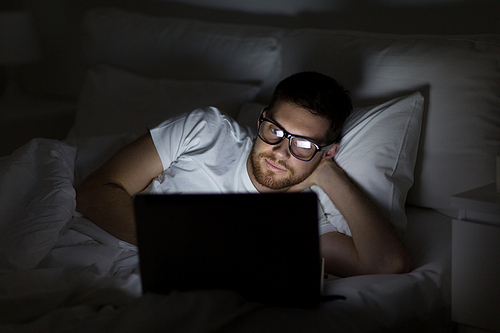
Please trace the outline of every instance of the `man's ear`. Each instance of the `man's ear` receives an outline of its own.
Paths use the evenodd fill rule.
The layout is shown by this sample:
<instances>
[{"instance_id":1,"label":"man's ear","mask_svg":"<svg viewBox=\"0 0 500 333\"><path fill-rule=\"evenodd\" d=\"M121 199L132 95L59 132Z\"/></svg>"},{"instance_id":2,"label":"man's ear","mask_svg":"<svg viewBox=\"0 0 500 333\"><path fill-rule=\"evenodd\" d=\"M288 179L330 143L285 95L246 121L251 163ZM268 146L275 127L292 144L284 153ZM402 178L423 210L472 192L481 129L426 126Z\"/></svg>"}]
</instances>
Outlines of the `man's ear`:
<instances>
[{"instance_id":1,"label":"man's ear","mask_svg":"<svg viewBox=\"0 0 500 333\"><path fill-rule=\"evenodd\" d=\"M338 151L339 145L338 143L335 143L331 148L326 151L323 157L323 161L325 159L329 159L333 158L337 151Z\"/></svg>"}]
</instances>

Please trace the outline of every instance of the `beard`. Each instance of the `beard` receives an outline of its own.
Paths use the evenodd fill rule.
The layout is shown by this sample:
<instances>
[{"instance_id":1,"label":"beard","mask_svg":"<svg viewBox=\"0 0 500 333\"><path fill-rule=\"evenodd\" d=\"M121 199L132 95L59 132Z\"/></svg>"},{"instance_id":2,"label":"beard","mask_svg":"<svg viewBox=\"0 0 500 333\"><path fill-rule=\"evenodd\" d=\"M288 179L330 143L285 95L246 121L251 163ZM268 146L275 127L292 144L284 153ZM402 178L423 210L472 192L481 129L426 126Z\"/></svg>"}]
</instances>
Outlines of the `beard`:
<instances>
[{"instance_id":1,"label":"beard","mask_svg":"<svg viewBox=\"0 0 500 333\"><path fill-rule=\"evenodd\" d=\"M284 190L302 182L309 177L319 163L318 161L315 166L308 171L301 174L297 174L295 169L290 166L283 161L275 159L272 155L268 155L263 153L257 154L257 152L254 145L251 150L250 155L250 161L253 174L257 182L261 185L273 190ZM288 176L281 178L276 177L276 173L264 167L264 163L261 162L265 159L271 161L279 165L288 171Z\"/></svg>"}]
</instances>

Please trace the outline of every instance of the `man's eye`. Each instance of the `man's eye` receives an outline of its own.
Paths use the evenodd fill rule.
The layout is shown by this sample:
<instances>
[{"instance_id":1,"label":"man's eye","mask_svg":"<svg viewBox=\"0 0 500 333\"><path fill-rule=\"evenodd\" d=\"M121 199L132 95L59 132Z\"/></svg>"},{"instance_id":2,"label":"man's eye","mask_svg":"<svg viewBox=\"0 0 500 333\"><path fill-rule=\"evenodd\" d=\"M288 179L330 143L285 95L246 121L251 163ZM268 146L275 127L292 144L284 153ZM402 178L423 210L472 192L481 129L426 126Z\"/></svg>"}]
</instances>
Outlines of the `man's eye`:
<instances>
[{"instance_id":1,"label":"man's eye","mask_svg":"<svg viewBox=\"0 0 500 333\"><path fill-rule=\"evenodd\" d=\"M277 137L281 137L280 138L284 136L284 132L281 129L274 127L271 128L271 133Z\"/></svg>"},{"instance_id":2,"label":"man's eye","mask_svg":"<svg viewBox=\"0 0 500 333\"><path fill-rule=\"evenodd\" d=\"M310 141L304 140L295 140L295 142L294 143L297 148L306 149L311 149L312 147L312 143Z\"/></svg>"}]
</instances>

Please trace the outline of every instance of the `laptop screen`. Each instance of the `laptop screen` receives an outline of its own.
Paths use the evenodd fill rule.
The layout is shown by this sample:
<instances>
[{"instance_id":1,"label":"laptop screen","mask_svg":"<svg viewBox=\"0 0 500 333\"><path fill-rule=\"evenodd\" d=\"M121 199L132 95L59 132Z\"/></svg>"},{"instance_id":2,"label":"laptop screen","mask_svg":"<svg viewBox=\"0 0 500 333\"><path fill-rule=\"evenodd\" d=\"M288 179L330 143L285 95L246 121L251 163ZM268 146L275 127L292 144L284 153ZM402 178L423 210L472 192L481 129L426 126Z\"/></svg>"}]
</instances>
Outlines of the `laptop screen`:
<instances>
[{"instance_id":1,"label":"laptop screen","mask_svg":"<svg viewBox=\"0 0 500 333\"><path fill-rule=\"evenodd\" d=\"M317 210L317 197L313 192L282 194L252 194L138 195L135 199L135 209L143 292L168 293L173 290L186 291L192 290L223 289L236 291L248 300L264 303L273 306L300 307L316 307L320 298L321 265L319 252Z\"/></svg>"}]
</instances>

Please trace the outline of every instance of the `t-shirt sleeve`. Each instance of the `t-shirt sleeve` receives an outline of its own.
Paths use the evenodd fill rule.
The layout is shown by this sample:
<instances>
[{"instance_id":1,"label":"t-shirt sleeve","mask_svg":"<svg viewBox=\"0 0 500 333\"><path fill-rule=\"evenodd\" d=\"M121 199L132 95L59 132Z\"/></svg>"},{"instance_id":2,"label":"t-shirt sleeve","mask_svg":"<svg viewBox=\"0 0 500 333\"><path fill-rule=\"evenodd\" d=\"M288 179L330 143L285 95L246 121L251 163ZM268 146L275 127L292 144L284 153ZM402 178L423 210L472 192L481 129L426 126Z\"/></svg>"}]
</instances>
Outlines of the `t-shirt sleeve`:
<instances>
[{"instance_id":1,"label":"t-shirt sleeve","mask_svg":"<svg viewBox=\"0 0 500 333\"><path fill-rule=\"evenodd\" d=\"M151 136L165 170L175 161L181 156L192 152L209 149L213 146L222 125L221 114L216 108L209 107L202 109L197 109L189 113L180 115L167 120L162 123L158 126L150 130Z\"/></svg>"}]
</instances>

